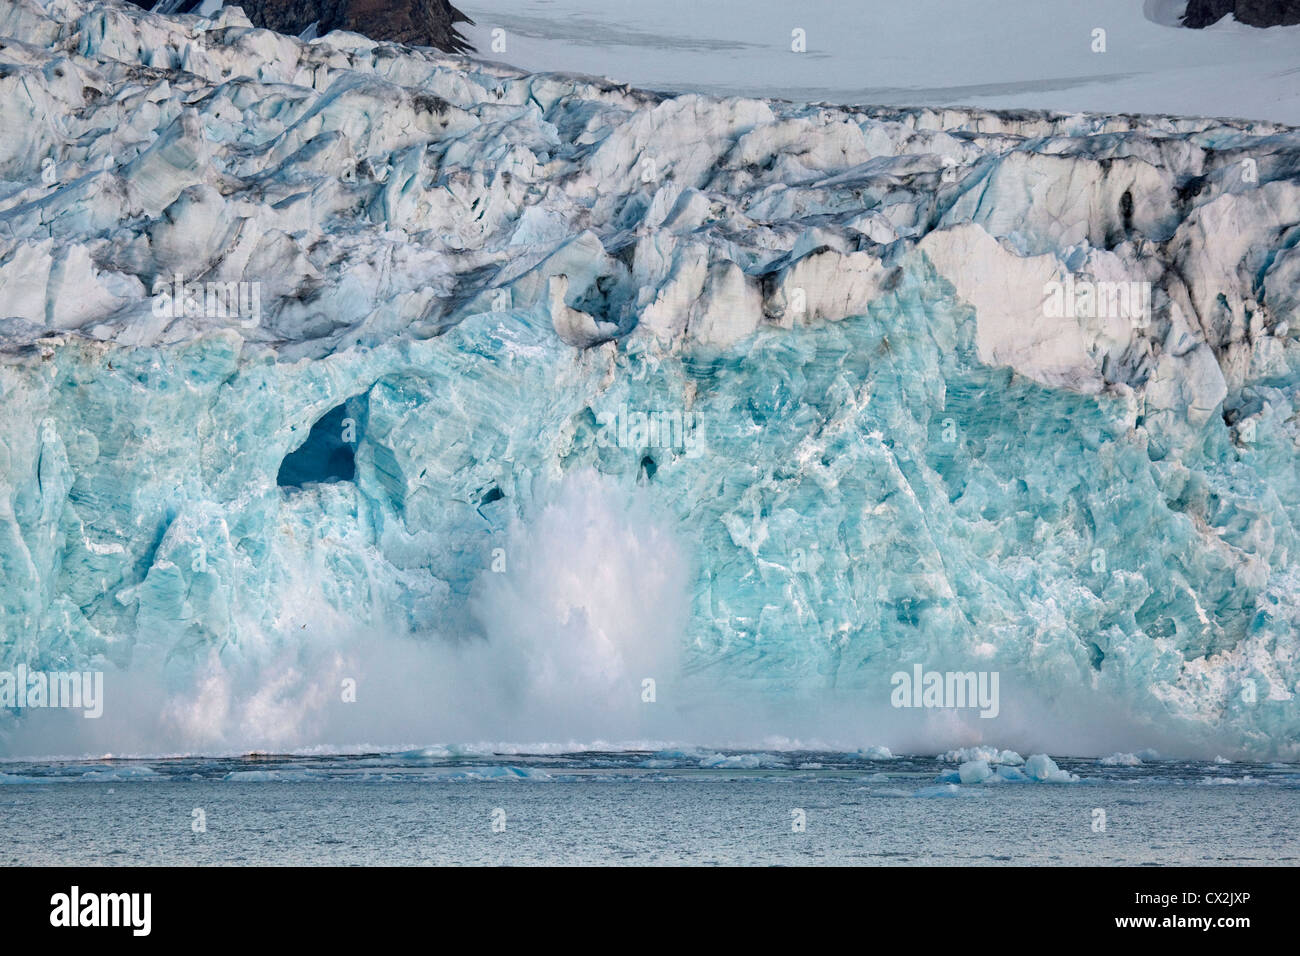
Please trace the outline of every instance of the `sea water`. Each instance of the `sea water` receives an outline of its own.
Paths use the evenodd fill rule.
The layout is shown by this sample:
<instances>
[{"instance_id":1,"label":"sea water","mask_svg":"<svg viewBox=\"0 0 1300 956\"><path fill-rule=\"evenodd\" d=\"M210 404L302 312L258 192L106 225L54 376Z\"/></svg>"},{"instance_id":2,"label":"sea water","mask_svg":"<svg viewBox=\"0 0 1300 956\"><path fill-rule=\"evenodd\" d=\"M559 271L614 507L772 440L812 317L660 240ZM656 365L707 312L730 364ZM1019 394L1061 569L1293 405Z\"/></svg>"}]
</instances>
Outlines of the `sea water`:
<instances>
[{"instance_id":1,"label":"sea water","mask_svg":"<svg viewBox=\"0 0 1300 956\"><path fill-rule=\"evenodd\" d=\"M10 865L515 864L823 864L1294 865L1300 861L1300 765L1145 761L1130 766L1056 758L1066 782L947 783L958 776L958 762L931 757L873 759L863 754L696 750L497 754L488 749L432 747L407 752L13 762L0 764L0 863Z\"/></svg>"}]
</instances>

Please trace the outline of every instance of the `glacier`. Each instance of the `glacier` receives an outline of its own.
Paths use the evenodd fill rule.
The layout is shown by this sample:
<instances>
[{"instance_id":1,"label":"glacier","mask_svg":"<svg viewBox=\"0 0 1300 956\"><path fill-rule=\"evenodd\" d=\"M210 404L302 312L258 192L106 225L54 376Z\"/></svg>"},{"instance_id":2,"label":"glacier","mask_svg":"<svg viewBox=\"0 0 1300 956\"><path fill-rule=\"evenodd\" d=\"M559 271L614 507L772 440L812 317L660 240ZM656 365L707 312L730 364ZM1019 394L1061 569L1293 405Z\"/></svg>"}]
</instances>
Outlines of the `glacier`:
<instances>
[{"instance_id":1,"label":"glacier","mask_svg":"<svg viewBox=\"0 0 1300 956\"><path fill-rule=\"evenodd\" d=\"M372 740L680 740L721 745L752 727L908 753L990 743L1023 751L1232 753L1263 759L1300 755L1300 248L1300 131L1277 123L1153 116L854 107L655 93L581 75L541 74L337 32L307 42L252 28L236 6L208 18L157 15L112 0L4 0L0 19L0 667L107 670L105 720L63 722L60 738L40 736L58 715L30 712L0 721L0 747L154 751ZM949 713L891 712L889 674L913 667L1001 672L1003 704L994 729ZM1140 315L1110 315L1074 292L1104 282L1150 290ZM392 719L364 726L339 712L339 686L351 680ZM1065 308L1046 307L1046 290L1071 290Z\"/></svg>"}]
</instances>

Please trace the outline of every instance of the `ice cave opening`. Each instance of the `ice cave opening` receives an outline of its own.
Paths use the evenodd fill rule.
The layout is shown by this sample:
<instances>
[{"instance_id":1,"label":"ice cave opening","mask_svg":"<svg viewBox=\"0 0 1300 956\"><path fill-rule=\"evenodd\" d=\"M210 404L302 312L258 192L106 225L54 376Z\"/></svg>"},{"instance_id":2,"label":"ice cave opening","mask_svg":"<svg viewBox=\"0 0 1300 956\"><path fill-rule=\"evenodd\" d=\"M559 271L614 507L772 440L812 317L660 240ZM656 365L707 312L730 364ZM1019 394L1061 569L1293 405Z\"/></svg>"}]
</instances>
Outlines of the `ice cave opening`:
<instances>
[{"instance_id":1,"label":"ice cave opening","mask_svg":"<svg viewBox=\"0 0 1300 956\"><path fill-rule=\"evenodd\" d=\"M355 452L358 425L355 418L349 412L347 402L335 407L314 423L305 441L284 458L278 471L277 484L283 488L299 488L310 483L326 483L355 480Z\"/></svg>"}]
</instances>

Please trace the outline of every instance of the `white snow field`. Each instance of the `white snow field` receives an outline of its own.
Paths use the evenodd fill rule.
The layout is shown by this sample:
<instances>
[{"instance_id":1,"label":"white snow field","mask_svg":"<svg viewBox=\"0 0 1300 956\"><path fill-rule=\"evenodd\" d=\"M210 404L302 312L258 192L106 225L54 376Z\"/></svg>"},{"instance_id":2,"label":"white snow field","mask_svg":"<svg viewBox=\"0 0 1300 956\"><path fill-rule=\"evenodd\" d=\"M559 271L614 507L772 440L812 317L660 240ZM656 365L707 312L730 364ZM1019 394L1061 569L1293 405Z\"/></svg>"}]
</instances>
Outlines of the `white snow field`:
<instances>
[{"instance_id":1,"label":"white snow field","mask_svg":"<svg viewBox=\"0 0 1300 956\"><path fill-rule=\"evenodd\" d=\"M0 14L0 667L106 669L104 718L69 715L56 751L53 714L6 721L12 753L129 752L431 740L739 740L769 732L916 753L995 742L1022 752L1295 755L1300 734L1300 133L1268 122L916 108L851 109L655 93L560 74L538 75L336 33L309 43L252 28L235 8L208 22L91 0L5 0ZM891 706L891 673L1000 673L998 716ZM355 708L337 704L343 680L359 682Z\"/></svg>"},{"instance_id":2,"label":"white snow field","mask_svg":"<svg viewBox=\"0 0 1300 956\"><path fill-rule=\"evenodd\" d=\"M483 56L531 70L558 70L595 74L654 89L782 98L796 101L911 106L965 106L1238 117L1300 124L1300 26L1257 29L1226 19L1201 31L1174 26L1186 3L1181 0L901 0L886 3L833 0L466 0L458 5L477 22L462 30ZM792 52L792 30L804 30L806 51ZM1105 52L1094 52L1096 29L1105 30Z\"/></svg>"}]
</instances>

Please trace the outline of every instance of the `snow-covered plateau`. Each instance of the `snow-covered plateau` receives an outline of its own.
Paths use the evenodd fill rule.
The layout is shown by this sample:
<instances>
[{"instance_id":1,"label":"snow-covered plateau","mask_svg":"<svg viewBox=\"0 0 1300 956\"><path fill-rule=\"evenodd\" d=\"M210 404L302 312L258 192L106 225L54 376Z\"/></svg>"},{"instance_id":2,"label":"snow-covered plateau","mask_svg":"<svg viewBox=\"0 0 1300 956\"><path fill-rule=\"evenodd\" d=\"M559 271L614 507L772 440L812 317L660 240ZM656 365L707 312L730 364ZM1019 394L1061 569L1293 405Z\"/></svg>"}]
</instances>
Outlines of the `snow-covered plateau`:
<instances>
[{"instance_id":1,"label":"snow-covered plateau","mask_svg":"<svg viewBox=\"0 0 1300 956\"><path fill-rule=\"evenodd\" d=\"M989 108L1227 116L1300 124L1300 25L1258 28L1229 15L1202 30L1179 25L1189 0L905 0L867 3L842 0L644 0L635 3L591 0L457 0L472 21L463 31L480 54L531 71L581 71L652 89L873 105ZM1253 22L1284 22L1299 9L1292 0L1240 0L1238 13ZM1196 0L1191 7L1216 7L1221 17L1234 0Z\"/></svg>"},{"instance_id":2,"label":"snow-covered plateau","mask_svg":"<svg viewBox=\"0 0 1300 956\"><path fill-rule=\"evenodd\" d=\"M772 706L797 732L930 752L975 743L1101 755L1150 745L1269 758L1300 754L1300 131L1268 123L1143 116L840 107L649 93L591 78L532 73L336 33L308 43L251 27L236 7L208 19L159 16L110 0L3 0L0 28L0 668L106 669L105 718L67 724L100 749L423 739L705 738L743 733L745 707ZM913 670L1001 673L999 716L891 708L890 674ZM354 679L358 699L402 704L393 724L350 725L338 691ZM44 714L8 720L9 751L33 752L22 737Z\"/></svg>"}]
</instances>

